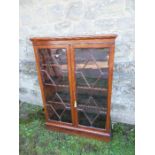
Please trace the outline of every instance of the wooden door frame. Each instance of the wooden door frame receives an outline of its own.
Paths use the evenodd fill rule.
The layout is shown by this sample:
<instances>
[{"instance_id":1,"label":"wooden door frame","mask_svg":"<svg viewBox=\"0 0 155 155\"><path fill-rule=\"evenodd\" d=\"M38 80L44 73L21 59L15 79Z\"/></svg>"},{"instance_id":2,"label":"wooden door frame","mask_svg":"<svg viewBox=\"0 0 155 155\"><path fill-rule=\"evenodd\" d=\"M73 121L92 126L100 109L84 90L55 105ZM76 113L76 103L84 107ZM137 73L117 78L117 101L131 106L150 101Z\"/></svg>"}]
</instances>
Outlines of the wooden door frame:
<instances>
[{"instance_id":1,"label":"wooden door frame","mask_svg":"<svg viewBox=\"0 0 155 155\"><path fill-rule=\"evenodd\" d=\"M76 126L80 128L95 131L104 131L106 133L110 133L111 128L110 123L111 119L110 121L111 99L112 87L113 69L114 51L115 46L113 45L115 44L104 44L106 43L101 44L101 43L99 44L95 42L94 42L90 44L86 43L81 43L71 44L71 57L73 80L72 79L73 84L74 100L74 101L77 100L76 93L76 80L75 69L76 71L75 64L76 66L75 57L75 49L78 48L83 48L81 49L88 48L108 48L109 50L108 70L108 78L107 99L107 108L106 121L105 128L101 129L97 128L93 127L95 128L87 127L89 126L80 125L78 121L78 112L77 108L74 108L75 114L75 118Z\"/></svg>"},{"instance_id":2,"label":"wooden door frame","mask_svg":"<svg viewBox=\"0 0 155 155\"><path fill-rule=\"evenodd\" d=\"M42 101L43 101L43 105L45 112L45 118L47 123L55 124L60 125L66 125L70 126L74 125L75 126L76 122L75 124L74 112L73 97L72 82L72 78L71 61L70 46L67 44L63 45L39 45L35 46L35 44L33 47L35 55L36 62L36 66L37 70L39 83L41 91ZM49 120L48 112L47 110L46 99L44 89L44 85L42 81L42 77L40 69L39 57L38 53L38 49L66 49L66 57L68 73L69 88L70 100L71 111L72 123L63 122L59 122L54 120Z\"/></svg>"}]
</instances>

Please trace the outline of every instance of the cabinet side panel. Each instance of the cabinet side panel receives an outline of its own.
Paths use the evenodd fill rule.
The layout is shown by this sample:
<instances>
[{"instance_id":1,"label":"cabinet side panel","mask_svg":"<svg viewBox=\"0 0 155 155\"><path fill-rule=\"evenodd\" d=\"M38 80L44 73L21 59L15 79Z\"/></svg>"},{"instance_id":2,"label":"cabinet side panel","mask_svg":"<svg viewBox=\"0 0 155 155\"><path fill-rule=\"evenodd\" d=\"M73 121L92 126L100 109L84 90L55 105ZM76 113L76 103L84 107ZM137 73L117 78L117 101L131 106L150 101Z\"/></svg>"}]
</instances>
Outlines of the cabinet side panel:
<instances>
[{"instance_id":1,"label":"cabinet side panel","mask_svg":"<svg viewBox=\"0 0 155 155\"><path fill-rule=\"evenodd\" d=\"M114 53L115 45L112 45L110 48L109 61L108 63L109 65L108 73L109 71L108 83L108 97L107 101L108 99L107 104L107 109L106 124L106 128L107 132L110 132L110 127L111 129L110 124L111 120L110 119L111 103L112 89L113 72L114 58Z\"/></svg>"}]
</instances>

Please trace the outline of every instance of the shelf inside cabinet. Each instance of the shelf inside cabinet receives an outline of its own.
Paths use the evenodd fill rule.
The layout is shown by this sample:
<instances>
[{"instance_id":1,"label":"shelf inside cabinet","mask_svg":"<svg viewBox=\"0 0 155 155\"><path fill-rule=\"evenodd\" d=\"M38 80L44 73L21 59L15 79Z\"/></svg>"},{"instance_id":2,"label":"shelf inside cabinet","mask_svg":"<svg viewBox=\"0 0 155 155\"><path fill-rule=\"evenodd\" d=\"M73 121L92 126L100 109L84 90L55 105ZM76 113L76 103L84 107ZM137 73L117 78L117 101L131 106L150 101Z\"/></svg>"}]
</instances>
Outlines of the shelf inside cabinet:
<instances>
[{"instance_id":1,"label":"shelf inside cabinet","mask_svg":"<svg viewBox=\"0 0 155 155\"><path fill-rule=\"evenodd\" d=\"M105 114L106 114L107 110L106 106L105 108L104 108L93 106L81 105L81 104L77 106L77 109L82 112L87 111L94 113ZM47 106L56 105L61 109L65 107L66 110L71 110L71 107L69 103L64 103L64 104L63 106L61 102L59 102L47 101Z\"/></svg>"},{"instance_id":2,"label":"shelf inside cabinet","mask_svg":"<svg viewBox=\"0 0 155 155\"><path fill-rule=\"evenodd\" d=\"M91 91L98 91L107 92L107 89L105 88L100 88L86 87L78 86L77 88L79 91L84 90L88 91L86 90ZM54 87L57 89L61 89L66 88L68 89L70 87L67 85L57 85L49 83L44 83L45 86L49 86Z\"/></svg>"}]
</instances>

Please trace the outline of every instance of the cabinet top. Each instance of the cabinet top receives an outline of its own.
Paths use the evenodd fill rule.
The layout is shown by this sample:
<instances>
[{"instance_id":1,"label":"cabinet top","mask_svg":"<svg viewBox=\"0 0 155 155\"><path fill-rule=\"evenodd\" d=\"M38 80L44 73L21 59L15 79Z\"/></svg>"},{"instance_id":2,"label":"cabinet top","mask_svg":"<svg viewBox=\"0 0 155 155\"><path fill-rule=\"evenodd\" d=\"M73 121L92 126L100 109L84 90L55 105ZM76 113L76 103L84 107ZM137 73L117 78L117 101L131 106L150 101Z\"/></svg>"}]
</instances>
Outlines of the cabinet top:
<instances>
[{"instance_id":1,"label":"cabinet top","mask_svg":"<svg viewBox=\"0 0 155 155\"><path fill-rule=\"evenodd\" d=\"M97 35L83 36L72 36L58 37L34 37L29 39L32 41L50 41L65 40L79 40L94 39L114 39L118 36L115 34L109 34L105 35L101 34L103 35Z\"/></svg>"}]
</instances>

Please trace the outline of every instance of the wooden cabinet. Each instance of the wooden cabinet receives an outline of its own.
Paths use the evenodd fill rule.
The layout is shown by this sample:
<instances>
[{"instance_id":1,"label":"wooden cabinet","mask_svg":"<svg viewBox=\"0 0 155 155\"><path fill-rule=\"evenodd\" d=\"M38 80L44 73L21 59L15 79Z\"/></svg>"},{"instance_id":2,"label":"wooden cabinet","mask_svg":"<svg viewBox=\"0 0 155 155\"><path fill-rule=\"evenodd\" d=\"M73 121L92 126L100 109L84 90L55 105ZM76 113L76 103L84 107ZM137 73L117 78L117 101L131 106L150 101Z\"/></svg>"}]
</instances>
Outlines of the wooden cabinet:
<instances>
[{"instance_id":1,"label":"wooden cabinet","mask_svg":"<svg viewBox=\"0 0 155 155\"><path fill-rule=\"evenodd\" d=\"M101 140L109 141L111 136L110 115L111 100L112 82L114 56L114 52L116 35L99 35L95 36L68 37L46 38L30 38L33 44L39 81L45 113L46 119L46 128L53 130L62 131L66 133L76 134Z\"/></svg>"}]
</instances>

